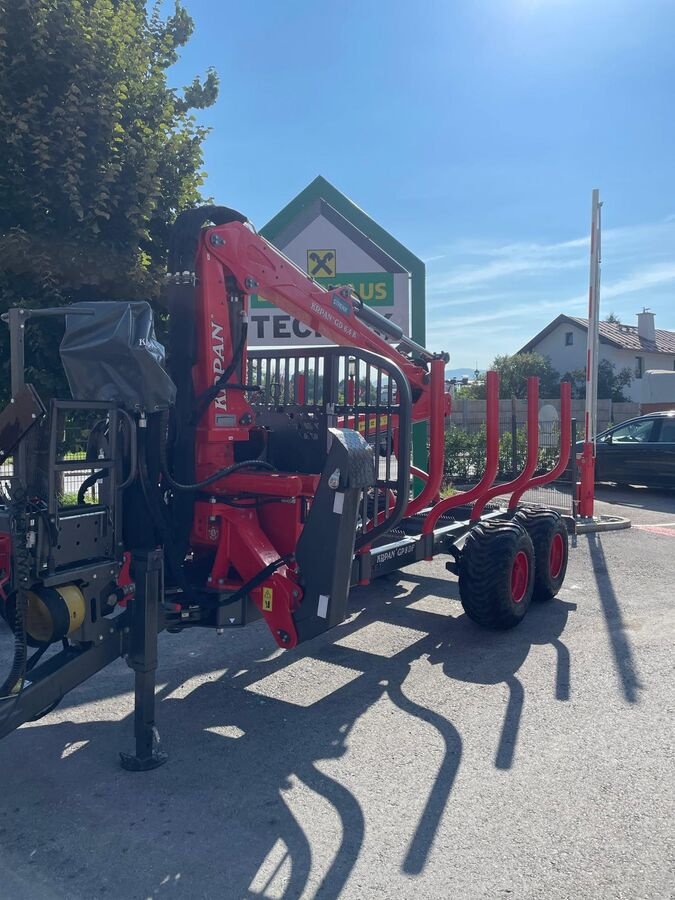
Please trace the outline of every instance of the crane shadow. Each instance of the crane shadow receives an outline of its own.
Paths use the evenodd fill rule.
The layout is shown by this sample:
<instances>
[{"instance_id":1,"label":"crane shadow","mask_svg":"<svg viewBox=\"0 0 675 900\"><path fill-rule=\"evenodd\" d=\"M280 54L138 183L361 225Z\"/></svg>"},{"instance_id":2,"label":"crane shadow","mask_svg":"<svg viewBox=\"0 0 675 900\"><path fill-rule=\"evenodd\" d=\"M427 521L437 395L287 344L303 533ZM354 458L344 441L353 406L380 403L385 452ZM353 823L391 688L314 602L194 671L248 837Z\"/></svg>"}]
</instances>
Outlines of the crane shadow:
<instances>
[{"instance_id":1,"label":"crane shadow","mask_svg":"<svg viewBox=\"0 0 675 900\"><path fill-rule=\"evenodd\" d=\"M111 769L111 751L129 743L132 716L117 721L40 723L20 730L0 744L0 761L36 759L32 767L14 766L15 776L5 789L5 806L14 810L2 839L10 855L20 849L33 820L27 797L51 811L41 841L44 871L75 852L68 840L73 819L99 837L102 848L117 820L104 810L123 811L127 835L97 862L97 878L109 877L113 896L191 897L197 896L337 898L341 895L363 849L367 817L353 789L334 775L333 762L345 756L353 743L356 723L383 698L424 731L424 747L441 748L440 763L437 754L415 758L430 785L418 818L407 823L410 838L400 863L402 872L416 876L425 870L464 755L461 736L449 718L416 697L410 669L425 659L450 679L477 684L507 684L510 696L495 753L496 768L512 767L525 693L517 674L533 645L552 644L559 660L552 692L559 701L569 698L570 658L560 637L574 605L560 600L532 608L521 626L506 634L484 632L456 611L457 582L405 573L352 593L352 620L290 654L271 655L256 632L260 661L247 669L240 668L243 652L215 680L203 680L183 699L176 694L186 675L162 672L158 719L172 755L167 767L136 777ZM408 634L409 643L384 656L362 638L368 627L383 622ZM71 896L97 896L87 866L70 875ZM415 604L432 594L448 599L448 616L427 612ZM304 684L311 694L326 678L321 667L329 666L335 685L299 704ZM388 774L388 759L383 759L382 785L395 789L395 776ZM169 638L198 647L204 634ZM104 675L98 675L96 697L107 697ZM277 678L282 686L264 692ZM207 659L194 660L201 672ZM70 803L61 802L65 790Z\"/></svg>"}]
</instances>

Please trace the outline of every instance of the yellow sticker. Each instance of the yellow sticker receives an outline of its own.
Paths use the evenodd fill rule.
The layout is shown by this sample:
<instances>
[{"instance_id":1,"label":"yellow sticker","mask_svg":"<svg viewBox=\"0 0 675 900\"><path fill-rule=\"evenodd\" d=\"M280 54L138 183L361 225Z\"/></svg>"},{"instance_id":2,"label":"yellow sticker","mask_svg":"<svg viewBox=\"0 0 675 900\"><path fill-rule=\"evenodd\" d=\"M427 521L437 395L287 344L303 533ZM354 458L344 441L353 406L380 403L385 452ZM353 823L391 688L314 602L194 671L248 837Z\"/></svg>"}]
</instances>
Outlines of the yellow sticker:
<instances>
[{"instance_id":1,"label":"yellow sticker","mask_svg":"<svg viewBox=\"0 0 675 900\"><path fill-rule=\"evenodd\" d=\"M272 611L273 605L273 589L268 587L264 587L262 593L262 605L263 611Z\"/></svg>"},{"instance_id":2,"label":"yellow sticker","mask_svg":"<svg viewBox=\"0 0 675 900\"><path fill-rule=\"evenodd\" d=\"M312 277L334 277L336 273L336 250L317 249L319 250L307 250L307 272Z\"/></svg>"}]
</instances>

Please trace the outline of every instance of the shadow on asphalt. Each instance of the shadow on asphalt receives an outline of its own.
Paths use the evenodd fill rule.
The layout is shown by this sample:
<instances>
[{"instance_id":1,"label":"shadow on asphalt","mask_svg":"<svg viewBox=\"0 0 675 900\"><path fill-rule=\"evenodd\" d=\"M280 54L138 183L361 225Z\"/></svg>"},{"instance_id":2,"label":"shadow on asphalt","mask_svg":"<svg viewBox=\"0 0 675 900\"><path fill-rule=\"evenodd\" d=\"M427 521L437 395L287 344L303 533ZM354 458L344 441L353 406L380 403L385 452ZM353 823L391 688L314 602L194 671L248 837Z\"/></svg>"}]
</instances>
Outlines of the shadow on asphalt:
<instances>
[{"instance_id":1,"label":"shadow on asphalt","mask_svg":"<svg viewBox=\"0 0 675 900\"><path fill-rule=\"evenodd\" d=\"M169 767L140 776L110 770L110 751L129 743L131 716L120 722L44 724L17 732L11 739L18 778L6 788L5 804L19 812L23 781L30 784L31 775L17 761L39 757L44 776L33 788L55 834L67 834L78 819L78 805L85 803L101 831L98 842L115 823L129 834L122 849L125 870L134 873L139 897L163 897L162 884L183 896L263 897L283 869L285 887L274 895L289 899L302 896L311 872L314 842L327 826L340 843L314 897L339 898L359 856L365 836L364 812L350 789L322 771L321 763L344 756L354 724L384 696L404 714L435 729L443 747L443 757L400 865L404 873L422 873L454 784L463 754L461 735L449 719L411 698L405 684L412 665L422 658L443 670L448 679L474 684L507 684L510 694L494 759L497 769L512 767L525 695L518 673L533 645L551 644L557 652L557 671L550 690L559 701L569 699L570 657L561 637L574 604L559 600L533 606L522 624L512 632L485 632L463 615L444 616L412 606L433 594L458 601L457 582L404 573L401 580L381 579L376 587L352 591L352 609L361 613L343 627L293 652L256 663L251 671L232 669L216 680L203 683L184 700L168 696L178 683L165 686L158 707L158 723L171 744ZM351 681L306 707L246 690L264 677L283 671L304 657L329 663L355 674ZM388 658L340 643L376 620L420 631L420 638ZM340 828L316 822L305 831L284 796L299 781L330 806ZM151 856L169 842L170 869L160 884L145 874ZM61 784L74 782L74 771L85 790L64 802ZM382 769L382 791L391 790L396 769L386 757ZM69 883L77 897L84 870L75 869ZM10 821L3 842L23 829ZM73 741L84 742L76 753L62 757ZM113 896L130 896L120 881ZM164 882L184 875L179 888ZM190 883L195 871L201 872L199 885ZM126 802L135 810L132 818L125 811ZM421 747L419 765L425 765Z\"/></svg>"},{"instance_id":2,"label":"shadow on asphalt","mask_svg":"<svg viewBox=\"0 0 675 900\"><path fill-rule=\"evenodd\" d=\"M607 565L600 532L587 535L594 576L609 636L612 651L624 696L629 703L639 702L639 692L641 688L631 644L625 628L619 602Z\"/></svg>"}]
</instances>

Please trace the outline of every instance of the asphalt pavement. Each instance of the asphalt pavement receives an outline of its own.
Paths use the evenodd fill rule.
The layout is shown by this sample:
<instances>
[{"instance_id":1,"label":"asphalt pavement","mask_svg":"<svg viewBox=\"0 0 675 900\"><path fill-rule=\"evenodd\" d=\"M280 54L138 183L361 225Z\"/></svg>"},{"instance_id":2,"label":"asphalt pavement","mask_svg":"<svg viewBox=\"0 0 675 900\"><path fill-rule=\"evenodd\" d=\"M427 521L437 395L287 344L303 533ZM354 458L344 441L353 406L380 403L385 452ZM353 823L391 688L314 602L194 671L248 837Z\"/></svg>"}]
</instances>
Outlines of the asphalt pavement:
<instances>
[{"instance_id":1,"label":"asphalt pavement","mask_svg":"<svg viewBox=\"0 0 675 900\"><path fill-rule=\"evenodd\" d=\"M0 899L15 900L302 898L675 898L675 686L674 671L675 495L602 488L599 510L632 517L632 530L578 536L560 598L531 608L523 625L507 633L486 633L463 616L456 583L441 560L418 565L352 593L352 617L343 626L291 652L278 651L262 623L221 636L197 631L161 636L157 719L170 762L156 771L133 775L118 768L117 751L132 748L133 674L120 660L68 696L57 711L0 741L2 812L0 819Z\"/></svg>"}]
</instances>

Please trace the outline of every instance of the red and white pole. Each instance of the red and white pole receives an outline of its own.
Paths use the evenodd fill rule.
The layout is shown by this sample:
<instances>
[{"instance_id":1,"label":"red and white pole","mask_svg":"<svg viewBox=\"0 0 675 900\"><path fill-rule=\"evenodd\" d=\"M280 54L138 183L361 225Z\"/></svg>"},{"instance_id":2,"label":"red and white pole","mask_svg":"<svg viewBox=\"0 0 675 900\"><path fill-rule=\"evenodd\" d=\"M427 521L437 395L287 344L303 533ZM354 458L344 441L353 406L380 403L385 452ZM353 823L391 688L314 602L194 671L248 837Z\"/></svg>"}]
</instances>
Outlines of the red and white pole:
<instances>
[{"instance_id":1,"label":"red and white pole","mask_svg":"<svg viewBox=\"0 0 675 900\"><path fill-rule=\"evenodd\" d=\"M586 388L583 450L579 460L580 480L578 500L579 516L584 517L593 517L594 506L595 460L596 450L595 439L597 428L597 390L599 335L599 306L601 243L601 205L598 188L592 191L592 211L589 288L587 356L586 365Z\"/></svg>"}]
</instances>

